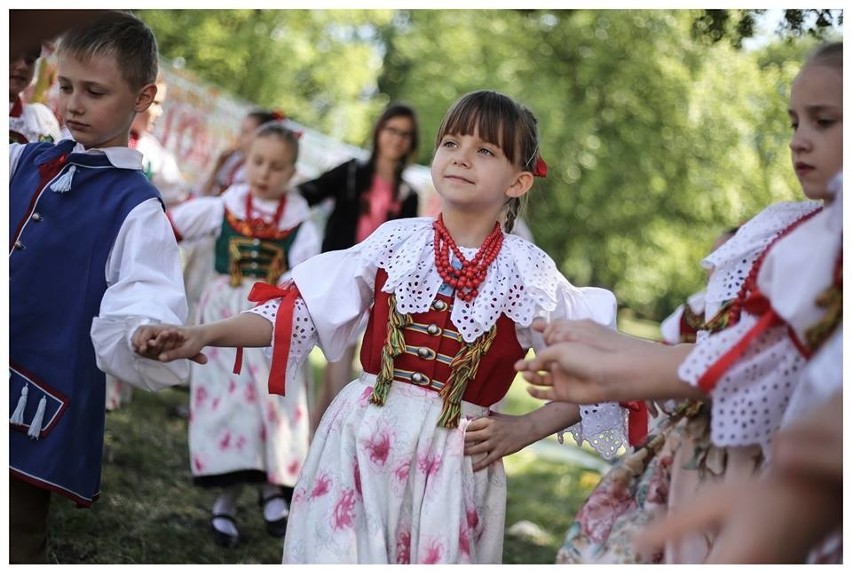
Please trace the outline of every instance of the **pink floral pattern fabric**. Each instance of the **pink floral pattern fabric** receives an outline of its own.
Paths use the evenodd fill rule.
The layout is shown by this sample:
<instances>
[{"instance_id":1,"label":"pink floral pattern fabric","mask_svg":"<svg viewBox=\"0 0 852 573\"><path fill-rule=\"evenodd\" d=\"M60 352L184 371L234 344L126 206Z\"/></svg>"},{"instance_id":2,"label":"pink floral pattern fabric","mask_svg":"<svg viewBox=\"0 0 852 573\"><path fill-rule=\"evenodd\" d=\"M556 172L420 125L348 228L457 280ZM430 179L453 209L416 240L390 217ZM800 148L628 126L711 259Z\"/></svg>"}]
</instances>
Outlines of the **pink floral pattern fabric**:
<instances>
[{"instance_id":1,"label":"pink floral pattern fabric","mask_svg":"<svg viewBox=\"0 0 852 573\"><path fill-rule=\"evenodd\" d=\"M191 471L194 476L218 475L243 470L265 471L269 484L293 486L307 454L309 430L307 399L306 364L286 386L286 396L270 395L267 388L271 359L264 349L244 348L241 374L233 374L236 350L229 348L207 348L203 351L208 357L208 364L201 366L194 364L191 379L189 438ZM254 281L245 280L240 287L230 287L228 276L220 275L215 278L202 296L199 306L199 319L202 324L231 317L252 305L246 297Z\"/></svg>"},{"instance_id":2,"label":"pink floral pattern fabric","mask_svg":"<svg viewBox=\"0 0 852 573\"><path fill-rule=\"evenodd\" d=\"M651 431L644 445L625 455L604 477L581 508L567 532L565 540L557 555L556 562L561 564L604 563L701 563L712 544L712 535L703 535L683 538L657 552L640 552L633 546L632 538L644 525L694 496L698 490L727 476L735 476L758 471L761 459L759 448L717 448L711 443L709 435L709 418L706 406L685 401L670 415L664 415Z\"/></svg>"},{"instance_id":3,"label":"pink floral pattern fabric","mask_svg":"<svg viewBox=\"0 0 852 573\"><path fill-rule=\"evenodd\" d=\"M437 392L395 381L384 406L369 403L374 376L366 374L347 385L333 401L318 427L310 453L296 487L291 508L290 525L284 543L283 563L499 563L502 559L506 487L502 461L474 474L471 458L463 455L465 429L470 420L487 414L487 408L462 402L462 421L457 429L436 428L442 402Z\"/></svg>"}]
</instances>

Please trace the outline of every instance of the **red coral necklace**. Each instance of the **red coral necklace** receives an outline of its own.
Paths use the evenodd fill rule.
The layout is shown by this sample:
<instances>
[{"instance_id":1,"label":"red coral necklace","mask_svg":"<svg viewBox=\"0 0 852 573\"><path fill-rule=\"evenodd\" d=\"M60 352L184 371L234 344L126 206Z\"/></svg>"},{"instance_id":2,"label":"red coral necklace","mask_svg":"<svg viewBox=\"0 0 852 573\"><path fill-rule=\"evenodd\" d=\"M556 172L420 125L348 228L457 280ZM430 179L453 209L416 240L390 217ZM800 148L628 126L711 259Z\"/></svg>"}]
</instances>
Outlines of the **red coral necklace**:
<instances>
[{"instance_id":1,"label":"red coral necklace","mask_svg":"<svg viewBox=\"0 0 852 573\"><path fill-rule=\"evenodd\" d=\"M262 237L274 235L279 232L279 226L286 204L286 194L279 199L277 207L271 221L267 222L261 217L253 217L253 206L252 193L249 191L246 196L246 208L245 221L252 232L250 236Z\"/></svg>"},{"instance_id":2,"label":"red coral necklace","mask_svg":"<svg viewBox=\"0 0 852 573\"><path fill-rule=\"evenodd\" d=\"M503 243L503 234L497 221L492 231L485 239L473 259L467 260L450 234L444 224L441 213L432 225L435 231L434 240L435 263L439 274L444 281L456 290L456 296L463 301L470 303L479 293L478 288L484 280L487 274L488 268L498 255ZM449 251L451 251L461 263L461 268L457 269L452 266Z\"/></svg>"}]
</instances>

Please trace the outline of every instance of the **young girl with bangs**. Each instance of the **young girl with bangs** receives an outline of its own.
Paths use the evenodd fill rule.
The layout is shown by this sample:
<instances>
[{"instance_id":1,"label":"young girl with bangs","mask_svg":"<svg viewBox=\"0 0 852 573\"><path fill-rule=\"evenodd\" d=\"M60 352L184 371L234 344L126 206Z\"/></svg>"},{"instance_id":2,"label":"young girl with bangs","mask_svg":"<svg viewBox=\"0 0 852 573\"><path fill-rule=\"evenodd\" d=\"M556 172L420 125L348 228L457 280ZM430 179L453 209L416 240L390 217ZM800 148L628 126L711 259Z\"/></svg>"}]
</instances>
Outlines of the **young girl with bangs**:
<instances>
[{"instance_id":1,"label":"young girl with bangs","mask_svg":"<svg viewBox=\"0 0 852 573\"><path fill-rule=\"evenodd\" d=\"M348 249L324 253L294 268L292 284L267 294L269 301L230 320L189 328L151 326L133 340L139 353L165 361L185 357L204 362L203 346L274 346L270 387L280 387L317 344L331 361L339 356L367 321L360 357L364 373L344 387L327 409L316 432L295 489L283 557L284 563L488 563L501 562L507 484L501 458L569 425L609 457L625 442L625 412L618 404L601 404L587 416L576 405L554 402L522 416L495 415L488 409L505 395L514 378L513 363L540 343L530 326L536 316L587 318L612 327L615 322L615 300L609 290L573 287L542 250L509 232L535 176L544 176L534 114L505 95L487 90L466 94L451 107L438 131L431 172L443 208L437 218L423 217L386 222L362 242Z\"/></svg>"},{"instance_id":2,"label":"young girl with bangs","mask_svg":"<svg viewBox=\"0 0 852 573\"><path fill-rule=\"evenodd\" d=\"M831 483L805 488L807 494L795 500L777 495L775 448L785 426L801 419L808 403L827 399L809 377L837 391L841 387L839 349L835 346L828 360L815 358L842 334L842 206L839 202L843 163L843 45L837 42L822 45L808 58L792 83L788 110L792 133L789 143L792 164L807 201L773 203L742 226L733 237L701 262L714 271L708 280L704 314L695 343L667 346L611 332L586 322L560 321L539 325L549 346L532 359L516 366L533 385L529 392L536 397L571 402L684 398L642 446L622 459L601 481L575 517L557 557L557 563L697 563L772 562L839 562L843 556L835 535L820 539L821 528L838 516L824 508L838 505ZM755 486L759 492L728 503L721 495L726 489ZM636 536L658 528L650 522L671 516L674 523L637 545ZM703 516L688 524L683 518L695 510ZM794 473L810 473L805 466Z\"/></svg>"}]
</instances>

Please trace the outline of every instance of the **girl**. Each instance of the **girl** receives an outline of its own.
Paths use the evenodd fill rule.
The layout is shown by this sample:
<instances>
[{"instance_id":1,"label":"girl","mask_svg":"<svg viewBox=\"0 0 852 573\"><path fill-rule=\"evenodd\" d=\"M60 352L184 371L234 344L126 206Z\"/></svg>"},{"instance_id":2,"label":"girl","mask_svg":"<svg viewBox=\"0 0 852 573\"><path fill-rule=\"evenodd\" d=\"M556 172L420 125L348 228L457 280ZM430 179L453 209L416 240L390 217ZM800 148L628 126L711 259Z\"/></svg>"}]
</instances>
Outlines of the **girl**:
<instances>
[{"instance_id":1,"label":"girl","mask_svg":"<svg viewBox=\"0 0 852 573\"><path fill-rule=\"evenodd\" d=\"M246 183L246 155L254 134L258 127L272 121L280 121L284 119L284 114L278 111L259 109L249 112L242 120L234 144L219 155L207 179L200 190L196 192L196 196L218 196L231 186ZM198 301L202 293L214 276L212 269L214 265L213 257L214 247L211 237L204 237L192 241L188 240L181 244L181 248L184 264L184 279L189 307L191 321L196 323Z\"/></svg>"},{"instance_id":2,"label":"girl","mask_svg":"<svg viewBox=\"0 0 852 573\"><path fill-rule=\"evenodd\" d=\"M702 262L715 270L707 285L705 323L695 345L663 346L625 337L581 323L557 322L544 328L545 340L553 345L531 361L517 364L528 379L554 388L530 391L534 396L575 401L686 397L699 398L682 404L645 446L608 473L576 517L557 560L561 562L641 561L700 562L712 558L714 536L705 530L667 543L663 551L635 551L630 537L651 518L678 507L712 482L754 475L767 467L772 443L808 358L838 318L837 305L821 308L813 304L816 284L830 293L840 279L838 252L829 248L802 259L802 264L791 267L772 260L773 246L820 221L822 201L831 202L829 183L842 167L842 43L824 45L809 58L792 85L790 115L794 131L790 145L794 168L809 202L773 204L743 226L736 235ZM807 313L784 314L784 309L806 296ZM830 264L819 267L816 262L827 259ZM828 300L838 301L837 295L826 294ZM539 369L551 372L547 377L537 373ZM763 284L760 277L772 278Z\"/></svg>"},{"instance_id":3,"label":"girl","mask_svg":"<svg viewBox=\"0 0 852 573\"><path fill-rule=\"evenodd\" d=\"M151 326L133 340L138 353L166 361L185 356L204 363L204 345L268 345L274 334L273 386L281 386L277 368L287 366L287 376L316 343L330 359L336 359L368 320L360 357L364 373L339 393L321 420L297 484L283 558L285 562L364 563L501 562L506 486L501 457L581 419L576 405L554 402L524 416L489 416L489 406L504 396L515 375L511 366L535 341L530 325L535 315L586 317L611 326L615 321L615 299L608 290L574 287L557 270L553 261L537 247L499 228L502 216L510 228L535 175L544 173L533 114L503 94L481 90L462 97L447 113L438 132L431 176L444 205L438 218L415 218L385 223L365 241L347 250L327 252L293 269L294 284L268 303L232 319L195 328ZM597 409L610 414L610 422L578 430L602 450L624 444L625 412L618 405L606 404ZM476 431L466 431L474 419L485 420Z\"/></svg>"},{"instance_id":4,"label":"girl","mask_svg":"<svg viewBox=\"0 0 852 573\"><path fill-rule=\"evenodd\" d=\"M418 197L415 191L402 177L403 171L415 158L419 141L417 116L413 108L401 103L393 103L386 108L374 125L371 155L365 163L355 158L341 164L313 180L299 185L298 189L312 207L331 198L333 205L327 221L322 252L348 248L365 239L383 223L389 220L416 216L418 212ZM319 419L337 392L352 379L352 367L357 340L345 350L340 360L328 363L324 372L324 381L315 408L315 420Z\"/></svg>"},{"instance_id":5,"label":"girl","mask_svg":"<svg viewBox=\"0 0 852 573\"><path fill-rule=\"evenodd\" d=\"M43 141L58 142L60 138L60 127L56 117L49 107L36 101L26 102L24 93L31 84L34 76L37 62L40 56L40 49L36 48L20 54L11 54L9 66L9 141L17 143L39 142Z\"/></svg>"},{"instance_id":6,"label":"girl","mask_svg":"<svg viewBox=\"0 0 852 573\"><path fill-rule=\"evenodd\" d=\"M191 384L189 434L191 465L195 483L203 487L225 487L213 506L211 524L218 542L228 545L238 542L239 535L235 520L236 501L244 483L261 483L260 501L269 534L283 536L288 511L287 502L307 451L308 429L306 382L302 370L294 369L286 397L268 395L265 385L269 374L269 359L261 350L253 349L246 351L241 373L234 373L233 355L223 352L210 354L211 366L201 370L194 368ZM251 284L258 280L273 284L289 276L289 269L319 252L319 234L310 218L309 207L299 195L287 191L298 154L298 136L275 121L258 128L248 149L245 183L231 186L220 197L205 197L182 203L168 212L179 240L207 236L215 238L215 276L199 300L198 320L201 325L228 318L244 309Z\"/></svg>"},{"instance_id":7,"label":"girl","mask_svg":"<svg viewBox=\"0 0 852 573\"><path fill-rule=\"evenodd\" d=\"M218 196L235 183L245 182L246 157L255 132L263 124L274 121L282 121L285 117L283 113L275 110L255 110L248 113L241 122L239 131L234 145L223 151L218 157L211 172L202 189L201 195L211 195Z\"/></svg>"}]
</instances>

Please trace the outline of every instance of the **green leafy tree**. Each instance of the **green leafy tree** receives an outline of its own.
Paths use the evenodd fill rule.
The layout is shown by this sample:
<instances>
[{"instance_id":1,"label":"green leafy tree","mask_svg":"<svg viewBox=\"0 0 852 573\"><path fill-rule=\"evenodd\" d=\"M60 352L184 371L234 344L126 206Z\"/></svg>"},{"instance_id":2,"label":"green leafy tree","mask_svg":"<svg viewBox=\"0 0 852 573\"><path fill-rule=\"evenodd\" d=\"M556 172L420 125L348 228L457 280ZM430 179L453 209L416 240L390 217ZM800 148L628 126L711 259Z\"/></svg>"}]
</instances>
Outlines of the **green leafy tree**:
<instances>
[{"instance_id":1,"label":"green leafy tree","mask_svg":"<svg viewBox=\"0 0 852 573\"><path fill-rule=\"evenodd\" d=\"M433 134L446 107L461 94L472 89L491 88L509 93L533 109L539 118L543 154L550 166L550 176L535 185L527 215L538 244L548 251L573 281L612 287L622 303L649 317L660 318L702 284L706 277L698 264L719 232L746 219L771 202L799 198L787 157L786 91L804 49L776 51L773 66L759 55L724 44L711 45L693 32L701 11L584 11L413 11L398 17L392 31L384 33L388 48L379 87L395 97L414 102L424 120L424 133ZM420 161L427 162L429 150L425 145Z\"/></svg>"},{"instance_id":2,"label":"green leafy tree","mask_svg":"<svg viewBox=\"0 0 852 573\"><path fill-rule=\"evenodd\" d=\"M148 10L139 12L156 32L164 57L179 61L200 77L261 106L280 107L300 122L352 144L365 145L375 117L390 100L407 101L418 110L422 131L419 163L430 163L435 132L447 107L463 93L480 88L506 92L533 109L539 120L542 153L550 168L547 179L536 181L526 218L538 242L576 284L597 284L614 290L622 304L647 317L660 319L706 280L699 263L719 231L744 221L772 202L802 198L789 165L787 103L790 82L815 37L842 21L842 11L785 10L781 35L758 49L744 47L743 39L754 36L758 10Z\"/></svg>"},{"instance_id":3,"label":"green leafy tree","mask_svg":"<svg viewBox=\"0 0 852 573\"><path fill-rule=\"evenodd\" d=\"M279 108L298 121L349 143L363 145L368 139L373 120L388 100L377 93L376 79L381 63L381 52L376 37L376 29L390 21L394 12L386 10L143 10L138 13L152 28L157 36L162 56L185 67L204 80L259 106Z\"/></svg>"}]
</instances>

